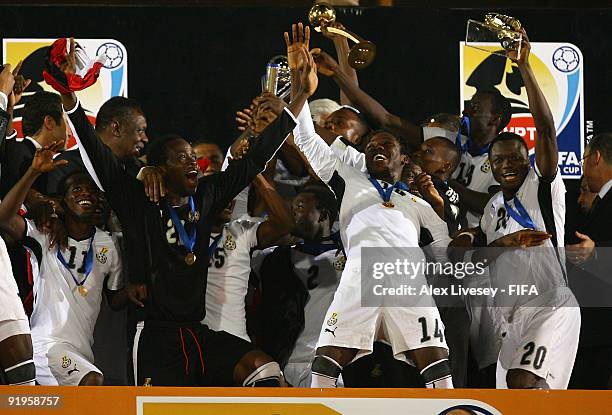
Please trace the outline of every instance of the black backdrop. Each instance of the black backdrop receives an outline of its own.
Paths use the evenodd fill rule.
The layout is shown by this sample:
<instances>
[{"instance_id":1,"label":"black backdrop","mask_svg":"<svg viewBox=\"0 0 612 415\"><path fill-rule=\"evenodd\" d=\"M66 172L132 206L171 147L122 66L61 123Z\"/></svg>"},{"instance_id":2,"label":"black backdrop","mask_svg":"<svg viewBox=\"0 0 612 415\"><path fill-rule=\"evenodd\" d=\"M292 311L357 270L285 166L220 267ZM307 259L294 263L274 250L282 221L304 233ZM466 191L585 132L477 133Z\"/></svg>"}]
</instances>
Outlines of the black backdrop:
<instances>
[{"instance_id":1,"label":"black backdrop","mask_svg":"<svg viewBox=\"0 0 612 415\"><path fill-rule=\"evenodd\" d=\"M175 131L189 139L208 138L227 146L235 135L234 111L247 105L260 90L260 77L269 58L284 53L283 31L288 30L292 22L306 21L307 8L255 7L109 7L0 6L0 24L2 37L60 37L72 35L77 38L114 38L122 42L128 50L128 94L140 101L147 115L150 135ZM463 39L466 20L471 18L481 19L487 10L399 8L338 9L338 19L355 32L377 44L379 53L374 64L358 74L361 86L382 102L390 111L416 122L435 112L457 112L459 108L458 66L459 62L458 42ZM594 132L612 131L612 9L512 9L504 12L520 18L533 41L566 41L576 44L583 52L585 73L585 119L594 121ZM332 80L322 78L316 97L338 98L339 93ZM330 51L332 42L315 33L311 44ZM575 200L576 180L568 184L568 200ZM568 218L574 218L574 206L568 203Z\"/></svg>"},{"instance_id":2,"label":"black backdrop","mask_svg":"<svg viewBox=\"0 0 612 415\"><path fill-rule=\"evenodd\" d=\"M142 103L149 120L151 134L178 132L190 139L205 137L227 145L235 134L234 111L245 106L260 90L259 78L268 59L285 51L282 33L298 20L306 21L307 8L252 7L230 8L195 7L66 7L2 6L0 10L1 33L3 37L60 37L70 35L86 38L109 37L121 41L128 50L128 94ZM362 87L376 97L391 111L416 122L434 112L455 112L459 111L458 62L458 41L463 39L467 18L483 18L484 10L391 8L365 8L361 9L339 9L337 18L352 30L377 44L379 53L374 64L358 74ZM521 19L533 41L566 41L576 44L583 51L585 70L585 115L587 120L594 120L595 131L612 131L610 111L612 104L612 10L534 9L506 11ZM322 78L316 97L338 98L338 91L332 80ZM313 35L312 45L333 52L333 44L318 33Z\"/></svg>"}]
</instances>

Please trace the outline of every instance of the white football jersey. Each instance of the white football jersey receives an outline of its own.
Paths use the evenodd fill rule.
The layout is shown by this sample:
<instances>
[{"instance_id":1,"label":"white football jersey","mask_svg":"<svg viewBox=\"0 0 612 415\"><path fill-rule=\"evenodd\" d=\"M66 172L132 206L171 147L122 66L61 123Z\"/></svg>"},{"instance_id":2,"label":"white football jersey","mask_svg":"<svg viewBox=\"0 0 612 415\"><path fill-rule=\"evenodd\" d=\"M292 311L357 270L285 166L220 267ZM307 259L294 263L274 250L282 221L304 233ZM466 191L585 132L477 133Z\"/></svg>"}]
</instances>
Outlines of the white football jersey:
<instances>
[{"instance_id":1,"label":"white football jersey","mask_svg":"<svg viewBox=\"0 0 612 415\"><path fill-rule=\"evenodd\" d=\"M292 353L287 363L309 363L314 357L316 346L326 312L332 301L339 282L346 260L343 253L333 245L333 249L321 253L315 256L301 251L297 248L291 249L291 260L294 266L294 272L308 291L309 296L304 310L305 322L304 329L297 340Z\"/></svg>"},{"instance_id":2,"label":"white football jersey","mask_svg":"<svg viewBox=\"0 0 612 415\"><path fill-rule=\"evenodd\" d=\"M492 172L491 167L487 153L473 156L467 152L462 152L459 165L453 174L453 178L461 183L471 190L483 193L488 193L490 187L495 186L499 186L499 184L494 178ZM466 217L468 227L474 227L479 225L480 215L468 210ZM467 143L467 138L462 135L461 138L463 144Z\"/></svg>"},{"instance_id":3,"label":"white football jersey","mask_svg":"<svg viewBox=\"0 0 612 415\"><path fill-rule=\"evenodd\" d=\"M93 341L93 333L101 305L104 280L108 277L107 288L115 291L122 287L122 266L118 248L110 234L97 228L92 244L93 254L93 267L87 278L84 273L85 260L90 244L90 238L80 241L68 238L68 247L61 252L70 270L64 266L57 256L57 248L49 249L49 239L47 234L40 232L32 221L27 220L27 235L35 240L40 246L42 254L40 269L34 281L34 306L31 318L32 338L35 354L44 353L56 343L69 343L92 362L94 357L91 348ZM87 290L87 295L82 297L72 275L80 282L86 278L83 285Z\"/></svg>"},{"instance_id":4,"label":"white football jersey","mask_svg":"<svg viewBox=\"0 0 612 415\"><path fill-rule=\"evenodd\" d=\"M245 297L247 293L249 277L251 270L251 250L257 246L257 232L260 222L241 220L236 220L224 226L222 234L211 234L210 245L214 242L215 238L219 237L216 247L212 252L209 262L206 292L206 316L202 322L214 331L224 331L246 340L250 341L246 328Z\"/></svg>"},{"instance_id":5,"label":"white football jersey","mask_svg":"<svg viewBox=\"0 0 612 415\"><path fill-rule=\"evenodd\" d=\"M294 141L307 158L318 177L332 188L341 206L339 216L341 238L347 255L347 261L341 284L348 284L360 291L361 261L361 248L370 247L407 247L418 248L421 230L428 229L434 241L429 245L436 248L445 248L450 241L446 223L442 221L427 202L407 192L397 189L392 194L390 200L394 205L393 209L383 206L380 194L370 181L362 158L353 158L347 155L348 159L338 158L337 149L331 149L320 136L309 129L310 114L306 105L298 116L299 124L294 130ZM414 262L424 261L425 257L423 251L415 250L411 252ZM437 250L438 259L446 261L446 256L440 255L443 250ZM390 184L377 180L384 189ZM425 284L424 276L420 274L423 284Z\"/></svg>"},{"instance_id":6,"label":"white football jersey","mask_svg":"<svg viewBox=\"0 0 612 415\"><path fill-rule=\"evenodd\" d=\"M507 289L503 307L505 317L509 316L516 307L534 299L535 295L517 295L510 292L509 284L533 286L537 289L537 296L539 300L545 299L545 294L567 285L565 274L565 260L562 250L555 249L550 238L542 246L518 250L512 250L499 256L494 263L489 265L492 286ZM546 208L545 198L549 197L556 234L556 247L564 247L565 201L565 187L559 171L550 185L540 179L535 168L531 167L516 196L529 215L537 230L552 233L546 226L542 211ZM480 225L487 238L488 243L525 228L509 215L504 205L503 195L501 191L493 196L485 209ZM515 198L507 202L516 211ZM544 190L537 192L541 186L549 187L551 191ZM508 305L508 301L516 302Z\"/></svg>"}]
</instances>

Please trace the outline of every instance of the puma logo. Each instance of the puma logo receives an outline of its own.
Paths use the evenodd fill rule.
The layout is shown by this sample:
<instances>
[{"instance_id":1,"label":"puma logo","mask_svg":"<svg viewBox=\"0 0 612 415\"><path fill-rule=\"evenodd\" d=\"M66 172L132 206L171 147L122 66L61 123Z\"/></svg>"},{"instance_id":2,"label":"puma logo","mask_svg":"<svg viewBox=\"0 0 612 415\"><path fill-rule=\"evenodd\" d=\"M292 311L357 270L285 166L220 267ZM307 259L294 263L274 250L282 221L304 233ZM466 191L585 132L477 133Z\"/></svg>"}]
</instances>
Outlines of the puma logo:
<instances>
[{"instance_id":1,"label":"puma logo","mask_svg":"<svg viewBox=\"0 0 612 415\"><path fill-rule=\"evenodd\" d=\"M70 375L75 372L79 372L79 371L76 366L77 366L75 362L74 369L69 370L67 373L69 375Z\"/></svg>"},{"instance_id":2,"label":"puma logo","mask_svg":"<svg viewBox=\"0 0 612 415\"><path fill-rule=\"evenodd\" d=\"M336 337L335 332L337 328L337 327L332 330L328 329L330 328L325 328L325 332L330 332L334 337L334 338Z\"/></svg>"}]
</instances>

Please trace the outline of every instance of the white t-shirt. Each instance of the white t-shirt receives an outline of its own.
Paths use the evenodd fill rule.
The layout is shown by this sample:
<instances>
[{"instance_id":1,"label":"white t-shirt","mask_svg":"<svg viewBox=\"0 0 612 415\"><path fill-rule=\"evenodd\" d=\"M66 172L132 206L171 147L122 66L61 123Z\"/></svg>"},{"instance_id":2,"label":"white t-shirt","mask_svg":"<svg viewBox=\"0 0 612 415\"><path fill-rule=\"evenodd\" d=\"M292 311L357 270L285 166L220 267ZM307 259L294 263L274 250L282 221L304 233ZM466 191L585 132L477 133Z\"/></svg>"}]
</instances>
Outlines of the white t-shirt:
<instances>
[{"instance_id":1,"label":"white t-shirt","mask_svg":"<svg viewBox=\"0 0 612 415\"><path fill-rule=\"evenodd\" d=\"M206 291L206 316L202 322L214 331L224 331L246 340L250 341L246 328L245 297L247 293L249 277L251 270L251 250L257 246L257 232L260 222L256 222L244 220L237 220L225 225L221 234L211 234L210 244L221 235L216 247L211 256L208 269L208 277Z\"/></svg>"},{"instance_id":2,"label":"white t-shirt","mask_svg":"<svg viewBox=\"0 0 612 415\"><path fill-rule=\"evenodd\" d=\"M61 251L66 262L71 268L70 272L57 258L57 248L49 249L49 240L48 235L40 232L32 221L27 220L27 235L35 240L40 246L42 254L40 269L34 280L34 305L31 320L32 341L35 353L45 353L54 343L69 343L93 362L92 344L94 327L100 310L104 280L108 276L107 289L117 290L122 287L122 266L118 248L110 234L99 229L96 230L92 245L93 253L93 267L83 285L87 290L87 296L81 296L73 277L80 282L85 279L84 268L85 259L90 243L90 238L78 242L68 237L68 248Z\"/></svg>"},{"instance_id":3,"label":"white t-shirt","mask_svg":"<svg viewBox=\"0 0 612 415\"><path fill-rule=\"evenodd\" d=\"M538 300L544 299L546 294L558 288L567 286L565 275L565 259L562 250L555 249L550 238L542 246L518 250L509 250L498 257L494 263L489 265L492 286L507 289L509 284L535 286ZM538 190L540 186L550 186L550 192L552 211L556 233L556 247L564 247L565 201L565 187L559 171L551 184L544 183L532 166L516 195L527 212L538 231L548 231L542 213L544 192L539 197ZM505 208L503 195L501 191L494 195L488 203L481 220L481 229L485 233L488 243L525 228L509 215ZM536 299L536 296L512 295L509 291L507 296L501 296L504 298L503 309L505 318L512 314L516 307ZM513 209L517 210L514 199L507 202ZM514 303L509 305L508 300Z\"/></svg>"}]
</instances>

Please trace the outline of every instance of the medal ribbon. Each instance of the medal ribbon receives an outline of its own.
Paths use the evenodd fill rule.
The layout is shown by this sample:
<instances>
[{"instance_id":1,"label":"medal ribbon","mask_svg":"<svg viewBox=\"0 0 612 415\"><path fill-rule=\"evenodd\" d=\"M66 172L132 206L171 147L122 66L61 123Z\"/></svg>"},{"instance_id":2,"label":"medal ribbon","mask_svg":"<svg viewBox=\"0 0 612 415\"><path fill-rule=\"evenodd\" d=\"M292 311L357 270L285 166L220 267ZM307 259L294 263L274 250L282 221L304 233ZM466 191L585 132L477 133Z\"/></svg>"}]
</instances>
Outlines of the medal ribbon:
<instances>
[{"instance_id":1,"label":"medal ribbon","mask_svg":"<svg viewBox=\"0 0 612 415\"><path fill-rule=\"evenodd\" d=\"M189 236L175 209L168 205L168 209L171 216L172 221L177 232L179 236L181 243L186 247L189 252L193 252L197 236L197 230L195 224ZM195 204L192 196L189 196L189 202L192 215L195 215Z\"/></svg>"},{"instance_id":2,"label":"medal ribbon","mask_svg":"<svg viewBox=\"0 0 612 415\"><path fill-rule=\"evenodd\" d=\"M520 201L518 197L515 196L513 200L516 207L516 210L512 208L508 202L504 199L504 205L507 211L512 218L518 223L525 228L535 230L536 226L530 217L528 213Z\"/></svg>"},{"instance_id":3,"label":"medal ribbon","mask_svg":"<svg viewBox=\"0 0 612 415\"><path fill-rule=\"evenodd\" d=\"M208 252L208 257L211 257L213 254L215 250L218 245L221 238L223 234L223 232L222 231L219 235L213 238L213 242L209 245Z\"/></svg>"},{"instance_id":4,"label":"medal ribbon","mask_svg":"<svg viewBox=\"0 0 612 415\"><path fill-rule=\"evenodd\" d=\"M94 230L94 235L91 237L88 250L85 259L85 268L84 272L85 276L83 280L80 283L77 279L70 268L69 265L63 256L60 250L60 248L58 245L56 255L58 259L62 264L69 272L77 287L84 285L93 268L93 251L92 246L95 234Z\"/></svg>"},{"instance_id":5,"label":"medal ribbon","mask_svg":"<svg viewBox=\"0 0 612 415\"><path fill-rule=\"evenodd\" d=\"M399 189L403 190L407 192L409 191L409 187L404 183L398 180L393 186L388 186L386 190L382 187L378 180L370 176L367 177L377 190L384 202L389 202L392 194L395 189Z\"/></svg>"},{"instance_id":6,"label":"medal ribbon","mask_svg":"<svg viewBox=\"0 0 612 415\"><path fill-rule=\"evenodd\" d=\"M470 120L468 116L462 116L461 118L460 125L455 141L456 146L461 153L467 153L473 145L471 138L471 127ZM480 155L487 154L489 150L491 143L490 143L485 146L477 150L476 155ZM465 144L462 144L461 139L461 134L464 130L466 133L467 140L466 140ZM463 128L465 126L465 130Z\"/></svg>"}]
</instances>

